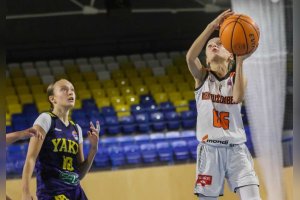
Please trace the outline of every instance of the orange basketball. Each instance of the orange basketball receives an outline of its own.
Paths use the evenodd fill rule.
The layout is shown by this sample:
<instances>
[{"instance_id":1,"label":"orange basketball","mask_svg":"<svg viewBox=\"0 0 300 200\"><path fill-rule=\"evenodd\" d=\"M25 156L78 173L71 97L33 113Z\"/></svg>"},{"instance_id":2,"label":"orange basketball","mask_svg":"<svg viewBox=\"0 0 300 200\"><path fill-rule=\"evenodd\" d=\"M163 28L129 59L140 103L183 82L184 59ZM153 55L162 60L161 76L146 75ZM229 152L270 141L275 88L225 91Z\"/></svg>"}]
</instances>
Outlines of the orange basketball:
<instances>
[{"instance_id":1,"label":"orange basketball","mask_svg":"<svg viewBox=\"0 0 300 200\"><path fill-rule=\"evenodd\" d=\"M225 19L220 28L219 35L221 41L224 47L225 48L230 52L237 55L244 55L250 53L252 53L257 47L259 43L260 32L258 27L257 25L249 16L241 14L235 14Z\"/></svg>"}]
</instances>

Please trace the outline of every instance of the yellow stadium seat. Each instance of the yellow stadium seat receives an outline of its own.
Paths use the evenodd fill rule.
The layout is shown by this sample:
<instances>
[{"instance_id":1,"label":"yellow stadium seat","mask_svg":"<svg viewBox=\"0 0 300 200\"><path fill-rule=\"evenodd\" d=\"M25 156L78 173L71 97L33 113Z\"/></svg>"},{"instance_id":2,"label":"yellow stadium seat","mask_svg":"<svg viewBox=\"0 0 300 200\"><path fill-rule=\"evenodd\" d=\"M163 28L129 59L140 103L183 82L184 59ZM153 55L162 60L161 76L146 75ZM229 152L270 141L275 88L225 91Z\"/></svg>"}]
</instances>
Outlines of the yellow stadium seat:
<instances>
[{"instance_id":1,"label":"yellow stadium seat","mask_svg":"<svg viewBox=\"0 0 300 200\"><path fill-rule=\"evenodd\" d=\"M195 89L195 81L194 80L192 81L188 81L188 83L190 86L190 87Z\"/></svg>"},{"instance_id":2,"label":"yellow stadium seat","mask_svg":"<svg viewBox=\"0 0 300 200\"><path fill-rule=\"evenodd\" d=\"M177 67L175 66L169 66L171 67L167 67L166 70L166 74L169 75L174 75L179 74L179 71Z\"/></svg>"},{"instance_id":3,"label":"yellow stadium seat","mask_svg":"<svg viewBox=\"0 0 300 200\"><path fill-rule=\"evenodd\" d=\"M182 100L182 96L180 92L172 92L168 93L169 100L173 103L176 101Z\"/></svg>"},{"instance_id":4,"label":"yellow stadium seat","mask_svg":"<svg viewBox=\"0 0 300 200\"><path fill-rule=\"evenodd\" d=\"M138 69L138 73L140 77L146 77L153 76L152 69L147 67L143 68Z\"/></svg>"},{"instance_id":5,"label":"yellow stadium seat","mask_svg":"<svg viewBox=\"0 0 300 200\"><path fill-rule=\"evenodd\" d=\"M41 85L33 85L31 86L31 90L32 94L35 94L44 93L46 90L44 85L40 84Z\"/></svg>"},{"instance_id":6,"label":"yellow stadium seat","mask_svg":"<svg viewBox=\"0 0 300 200\"><path fill-rule=\"evenodd\" d=\"M11 121L11 114L7 112L6 113L6 121Z\"/></svg>"},{"instance_id":7,"label":"yellow stadium seat","mask_svg":"<svg viewBox=\"0 0 300 200\"><path fill-rule=\"evenodd\" d=\"M186 91L182 92L183 99L188 101L193 100L195 100L195 93L192 91Z\"/></svg>"},{"instance_id":8,"label":"yellow stadium seat","mask_svg":"<svg viewBox=\"0 0 300 200\"><path fill-rule=\"evenodd\" d=\"M16 87L17 92L19 95L22 94L30 94L30 90L28 86L20 86Z\"/></svg>"},{"instance_id":9,"label":"yellow stadium seat","mask_svg":"<svg viewBox=\"0 0 300 200\"><path fill-rule=\"evenodd\" d=\"M25 77L24 73L23 72L20 68L15 68L10 70L11 77L16 78L21 78Z\"/></svg>"},{"instance_id":10,"label":"yellow stadium seat","mask_svg":"<svg viewBox=\"0 0 300 200\"><path fill-rule=\"evenodd\" d=\"M114 88L115 86L115 82L112 80L105 80L101 82L102 85L104 89L110 88Z\"/></svg>"},{"instance_id":11,"label":"yellow stadium seat","mask_svg":"<svg viewBox=\"0 0 300 200\"><path fill-rule=\"evenodd\" d=\"M49 111L51 107L49 102L47 101L39 101L41 102L37 102L36 105L39 113L47 111Z\"/></svg>"},{"instance_id":12,"label":"yellow stadium seat","mask_svg":"<svg viewBox=\"0 0 300 200\"><path fill-rule=\"evenodd\" d=\"M16 95L16 92L14 87L6 87L5 94L8 95Z\"/></svg>"},{"instance_id":13,"label":"yellow stadium seat","mask_svg":"<svg viewBox=\"0 0 300 200\"><path fill-rule=\"evenodd\" d=\"M82 101L78 99L75 101L75 104L74 109L81 109L82 107Z\"/></svg>"},{"instance_id":14,"label":"yellow stadium seat","mask_svg":"<svg viewBox=\"0 0 300 200\"><path fill-rule=\"evenodd\" d=\"M136 95L144 95L149 93L147 86L143 85L136 85L138 86L134 86L135 91Z\"/></svg>"},{"instance_id":15,"label":"yellow stadium seat","mask_svg":"<svg viewBox=\"0 0 300 200\"><path fill-rule=\"evenodd\" d=\"M129 79L129 81L131 85L131 86L138 85L142 85L143 83L143 79L141 78L131 78L133 79Z\"/></svg>"},{"instance_id":16,"label":"yellow stadium seat","mask_svg":"<svg viewBox=\"0 0 300 200\"><path fill-rule=\"evenodd\" d=\"M82 74L85 81L89 81L98 80L97 75L95 72L86 72L82 73Z\"/></svg>"},{"instance_id":17,"label":"yellow stadium seat","mask_svg":"<svg viewBox=\"0 0 300 200\"><path fill-rule=\"evenodd\" d=\"M164 91L168 93L172 92L176 92L177 91L176 88L175 84L171 83L167 83L169 84L164 84L163 87Z\"/></svg>"},{"instance_id":18,"label":"yellow stadium seat","mask_svg":"<svg viewBox=\"0 0 300 200\"><path fill-rule=\"evenodd\" d=\"M6 95L5 97L7 105L8 104L18 104L19 103L19 99L17 95Z\"/></svg>"},{"instance_id":19,"label":"yellow stadium seat","mask_svg":"<svg viewBox=\"0 0 300 200\"><path fill-rule=\"evenodd\" d=\"M127 78L117 78L116 80L115 78L115 83L117 87L129 86L129 82Z\"/></svg>"},{"instance_id":20,"label":"yellow stadium seat","mask_svg":"<svg viewBox=\"0 0 300 200\"><path fill-rule=\"evenodd\" d=\"M125 86L123 88L122 86L120 90L121 92L121 93L123 96L128 95L134 94L134 90L133 87Z\"/></svg>"},{"instance_id":21,"label":"yellow stadium seat","mask_svg":"<svg viewBox=\"0 0 300 200\"><path fill-rule=\"evenodd\" d=\"M119 96L120 96L120 90L117 88L108 88L110 89L106 89L106 93L108 97Z\"/></svg>"},{"instance_id":22,"label":"yellow stadium seat","mask_svg":"<svg viewBox=\"0 0 300 200\"><path fill-rule=\"evenodd\" d=\"M23 86L27 85L27 81L26 78L14 78L13 81L15 87L22 86Z\"/></svg>"},{"instance_id":23,"label":"yellow stadium seat","mask_svg":"<svg viewBox=\"0 0 300 200\"><path fill-rule=\"evenodd\" d=\"M119 104L115 106L115 111L117 112L117 116L119 117L128 116L130 115L130 109L129 105L123 104Z\"/></svg>"},{"instance_id":24,"label":"yellow stadium seat","mask_svg":"<svg viewBox=\"0 0 300 200\"><path fill-rule=\"evenodd\" d=\"M190 73L190 72L187 66L185 65L183 66L178 66L178 69L181 74Z\"/></svg>"},{"instance_id":25,"label":"yellow stadium seat","mask_svg":"<svg viewBox=\"0 0 300 200\"><path fill-rule=\"evenodd\" d=\"M37 85L41 84L41 80L39 76L30 76L32 77L28 77L27 80L28 84L31 85Z\"/></svg>"},{"instance_id":26,"label":"yellow stadium seat","mask_svg":"<svg viewBox=\"0 0 300 200\"><path fill-rule=\"evenodd\" d=\"M97 107L100 109L103 107L110 106L111 104L110 99L108 98L100 98L95 100L96 102Z\"/></svg>"},{"instance_id":27,"label":"yellow stadium seat","mask_svg":"<svg viewBox=\"0 0 300 200\"><path fill-rule=\"evenodd\" d=\"M159 84L167 84L171 82L170 78L167 76L161 76L157 77L157 80Z\"/></svg>"},{"instance_id":28,"label":"yellow stadium seat","mask_svg":"<svg viewBox=\"0 0 300 200\"><path fill-rule=\"evenodd\" d=\"M20 95L19 96L20 103L23 104L21 105L26 104L33 103L34 102L33 97L31 94L22 94Z\"/></svg>"},{"instance_id":29,"label":"yellow stadium seat","mask_svg":"<svg viewBox=\"0 0 300 200\"><path fill-rule=\"evenodd\" d=\"M188 83L190 81L194 82L194 79L190 72L185 73L183 74L185 78L185 79Z\"/></svg>"},{"instance_id":30,"label":"yellow stadium seat","mask_svg":"<svg viewBox=\"0 0 300 200\"><path fill-rule=\"evenodd\" d=\"M46 93L36 93L38 94L33 94L33 97L36 103L39 102L48 101L48 97Z\"/></svg>"},{"instance_id":31,"label":"yellow stadium seat","mask_svg":"<svg viewBox=\"0 0 300 200\"><path fill-rule=\"evenodd\" d=\"M140 101L138 100L140 100L138 96L134 95L126 95L125 98L126 104L129 105L139 104Z\"/></svg>"},{"instance_id":32,"label":"yellow stadium seat","mask_svg":"<svg viewBox=\"0 0 300 200\"><path fill-rule=\"evenodd\" d=\"M176 112L188 111L189 110L188 101L184 100L179 100L174 102L174 106L176 107Z\"/></svg>"},{"instance_id":33,"label":"yellow stadium seat","mask_svg":"<svg viewBox=\"0 0 300 200\"><path fill-rule=\"evenodd\" d=\"M153 98L154 98L157 104L161 104L160 103L168 101L168 97L167 93L155 93Z\"/></svg>"},{"instance_id":34,"label":"yellow stadium seat","mask_svg":"<svg viewBox=\"0 0 300 200\"><path fill-rule=\"evenodd\" d=\"M134 68L134 64L130 61L121 61L123 62L119 62L120 69L124 70L123 69L125 70L132 69Z\"/></svg>"},{"instance_id":35,"label":"yellow stadium seat","mask_svg":"<svg viewBox=\"0 0 300 200\"><path fill-rule=\"evenodd\" d=\"M101 89L101 86L100 81L96 80L92 80L94 81L88 81L87 84L90 89L90 90L97 89Z\"/></svg>"},{"instance_id":36,"label":"yellow stadium seat","mask_svg":"<svg viewBox=\"0 0 300 200\"><path fill-rule=\"evenodd\" d=\"M6 120L6 126L11 126L12 125L11 120L7 121L9 120Z\"/></svg>"},{"instance_id":37,"label":"yellow stadium seat","mask_svg":"<svg viewBox=\"0 0 300 200\"><path fill-rule=\"evenodd\" d=\"M183 76L179 74L175 75L171 75L171 77L170 78L173 83L184 83L185 81L184 76Z\"/></svg>"},{"instance_id":38,"label":"yellow stadium seat","mask_svg":"<svg viewBox=\"0 0 300 200\"><path fill-rule=\"evenodd\" d=\"M124 71L125 77L130 78L139 77L139 75L136 69L124 69Z\"/></svg>"},{"instance_id":39,"label":"yellow stadium seat","mask_svg":"<svg viewBox=\"0 0 300 200\"><path fill-rule=\"evenodd\" d=\"M183 83L176 83L176 86L179 92L181 92L190 91L191 89L189 84L185 82Z\"/></svg>"},{"instance_id":40,"label":"yellow stadium seat","mask_svg":"<svg viewBox=\"0 0 300 200\"><path fill-rule=\"evenodd\" d=\"M8 112L11 114L15 114L22 113L22 105L18 103L8 103L7 108L8 108Z\"/></svg>"},{"instance_id":41,"label":"yellow stadium seat","mask_svg":"<svg viewBox=\"0 0 300 200\"><path fill-rule=\"evenodd\" d=\"M70 77L71 79L71 73L73 75L77 73L78 74L80 74L80 72L77 66L78 65L67 65L69 66L65 66L66 75L67 73Z\"/></svg>"},{"instance_id":42,"label":"yellow stadium seat","mask_svg":"<svg viewBox=\"0 0 300 200\"><path fill-rule=\"evenodd\" d=\"M78 99L82 100L85 99L91 99L92 97L92 95L90 91L85 89L83 90L79 90L76 92L77 94Z\"/></svg>"},{"instance_id":43,"label":"yellow stadium seat","mask_svg":"<svg viewBox=\"0 0 300 200\"><path fill-rule=\"evenodd\" d=\"M6 78L6 87L11 87L13 84L11 79L10 78Z\"/></svg>"},{"instance_id":44,"label":"yellow stadium seat","mask_svg":"<svg viewBox=\"0 0 300 200\"><path fill-rule=\"evenodd\" d=\"M107 97L106 96L106 93L104 89L92 89L92 95L95 101L98 99L103 98Z\"/></svg>"},{"instance_id":45,"label":"yellow stadium seat","mask_svg":"<svg viewBox=\"0 0 300 200\"><path fill-rule=\"evenodd\" d=\"M114 96L110 98L111 103L115 108L116 105L125 104L124 98L120 96Z\"/></svg>"},{"instance_id":46,"label":"yellow stadium seat","mask_svg":"<svg viewBox=\"0 0 300 200\"><path fill-rule=\"evenodd\" d=\"M56 82L57 81L61 79L63 79L70 80L68 75L66 74L58 74L54 76Z\"/></svg>"},{"instance_id":47,"label":"yellow stadium seat","mask_svg":"<svg viewBox=\"0 0 300 200\"><path fill-rule=\"evenodd\" d=\"M146 77L145 76L144 81L148 88L149 87L152 85L157 84L157 80L156 77Z\"/></svg>"},{"instance_id":48,"label":"yellow stadium seat","mask_svg":"<svg viewBox=\"0 0 300 200\"><path fill-rule=\"evenodd\" d=\"M75 82L84 81L83 78L82 74L78 72L73 72L75 73L69 73L68 76L69 76L69 80L73 83Z\"/></svg>"},{"instance_id":49,"label":"yellow stadium seat","mask_svg":"<svg viewBox=\"0 0 300 200\"><path fill-rule=\"evenodd\" d=\"M87 90L87 86L85 82L83 81L75 81L77 82L73 82L73 83L75 90L75 91L82 90Z\"/></svg>"},{"instance_id":50,"label":"yellow stadium seat","mask_svg":"<svg viewBox=\"0 0 300 200\"><path fill-rule=\"evenodd\" d=\"M149 89L151 93L152 94L159 93L163 92L163 89L161 85L159 84L154 84L150 86L149 85Z\"/></svg>"},{"instance_id":51,"label":"yellow stadium seat","mask_svg":"<svg viewBox=\"0 0 300 200\"><path fill-rule=\"evenodd\" d=\"M124 78L125 77L124 73L120 70L115 70L111 72L111 76L113 79L117 79Z\"/></svg>"},{"instance_id":52,"label":"yellow stadium seat","mask_svg":"<svg viewBox=\"0 0 300 200\"><path fill-rule=\"evenodd\" d=\"M186 60L184 56L177 56L179 57L175 57L173 60L173 64L177 66L182 66L186 65Z\"/></svg>"}]
</instances>

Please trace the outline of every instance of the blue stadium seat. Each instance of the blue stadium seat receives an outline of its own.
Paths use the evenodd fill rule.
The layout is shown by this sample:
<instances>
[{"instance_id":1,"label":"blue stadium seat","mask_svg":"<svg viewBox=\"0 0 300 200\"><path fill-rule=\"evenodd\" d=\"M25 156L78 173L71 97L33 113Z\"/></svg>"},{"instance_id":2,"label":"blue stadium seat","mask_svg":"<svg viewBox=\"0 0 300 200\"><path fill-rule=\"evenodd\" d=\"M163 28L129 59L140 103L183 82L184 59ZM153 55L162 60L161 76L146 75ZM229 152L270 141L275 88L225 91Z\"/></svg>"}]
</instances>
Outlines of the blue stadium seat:
<instances>
[{"instance_id":1,"label":"blue stadium seat","mask_svg":"<svg viewBox=\"0 0 300 200\"><path fill-rule=\"evenodd\" d=\"M135 115L135 119L137 126L138 131L144 133L146 133L150 131L149 115L146 113L140 113Z\"/></svg>"},{"instance_id":2,"label":"blue stadium seat","mask_svg":"<svg viewBox=\"0 0 300 200\"><path fill-rule=\"evenodd\" d=\"M78 126L79 124L81 128L87 130L85 129L89 129L90 125L90 123L88 119L86 118L82 119L78 119L73 121L78 124Z\"/></svg>"},{"instance_id":3,"label":"blue stadium seat","mask_svg":"<svg viewBox=\"0 0 300 200\"><path fill-rule=\"evenodd\" d=\"M85 112L88 113L94 110L94 111L98 111L98 108L94 100L92 99L85 99L83 100L82 101L82 107Z\"/></svg>"},{"instance_id":4,"label":"blue stadium seat","mask_svg":"<svg viewBox=\"0 0 300 200\"><path fill-rule=\"evenodd\" d=\"M151 112L150 119L152 123L152 130L155 131L163 131L166 127L164 116L162 112L153 112L152 114Z\"/></svg>"},{"instance_id":5,"label":"blue stadium seat","mask_svg":"<svg viewBox=\"0 0 300 200\"><path fill-rule=\"evenodd\" d=\"M23 113L26 114L38 114L38 110L35 104L24 104L23 107Z\"/></svg>"},{"instance_id":6,"label":"blue stadium seat","mask_svg":"<svg viewBox=\"0 0 300 200\"><path fill-rule=\"evenodd\" d=\"M12 126L6 126L6 133L10 133L14 131L13 130Z\"/></svg>"},{"instance_id":7,"label":"blue stadium seat","mask_svg":"<svg viewBox=\"0 0 300 200\"><path fill-rule=\"evenodd\" d=\"M90 148L91 144L90 146L90 141L88 139L84 139L83 144L83 149L84 157L87 158Z\"/></svg>"},{"instance_id":8,"label":"blue stadium seat","mask_svg":"<svg viewBox=\"0 0 300 200\"><path fill-rule=\"evenodd\" d=\"M197 109L196 105L196 101L194 100L190 100L189 103L189 110L196 111Z\"/></svg>"},{"instance_id":9,"label":"blue stadium seat","mask_svg":"<svg viewBox=\"0 0 300 200\"><path fill-rule=\"evenodd\" d=\"M162 142L166 140L165 138L165 134L161 133L152 133L154 134L150 134L150 138L152 143Z\"/></svg>"},{"instance_id":10,"label":"blue stadium seat","mask_svg":"<svg viewBox=\"0 0 300 200\"><path fill-rule=\"evenodd\" d=\"M152 95L147 94L145 95L140 95L140 103L143 107L144 106L155 104L155 100L153 99Z\"/></svg>"},{"instance_id":11,"label":"blue stadium seat","mask_svg":"<svg viewBox=\"0 0 300 200\"><path fill-rule=\"evenodd\" d=\"M156 142L156 147L160 161L165 162L169 162L173 160L173 152L172 148L169 143L170 142L158 142L157 144Z\"/></svg>"},{"instance_id":12,"label":"blue stadium seat","mask_svg":"<svg viewBox=\"0 0 300 200\"><path fill-rule=\"evenodd\" d=\"M124 151L126 158L128 164L137 164L141 163L141 154L139 145L132 144L130 145L125 145L124 147Z\"/></svg>"},{"instance_id":13,"label":"blue stadium seat","mask_svg":"<svg viewBox=\"0 0 300 200\"><path fill-rule=\"evenodd\" d=\"M160 103L159 108L160 106L160 110L164 113L171 111L175 111L176 109L172 102L166 101L168 102L164 102Z\"/></svg>"},{"instance_id":14,"label":"blue stadium seat","mask_svg":"<svg viewBox=\"0 0 300 200\"><path fill-rule=\"evenodd\" d=\"M122 147L118 146L110 146L109 148L108 146L108 151L112 166L112 167L116 167L121 166L125 164L125 157L124 152Z\"/></svg>"},{"instance_id":15,"label":"blue stadium seat","mask_svg":"<svg viewBox=\"0 0 300 200\"><path fill-rule=\"evenodd\" d=\"M86 114L85 114L86 112L84 110L80 109L75 109L73 110L72 111L71 118L75 121L82 119L86 119Z\"/></svg>"},{"instance_id":16,"label":"blue stadium seat","mask_svg":"<svg viewBox=\"0 0 300 200\"><path fill-rule=\"evenodd\" d=\"M181 112L182 126L183 129L191 129L196 127L197 113L197 111L193 110L188 110L190 111L185 111Z\"/></svg>"},{"instance_id":17,"label":"blue stadium seat","mask_svg":"<svg viewBox=\"0 0 300 200\"><path fill-rule=\"evenodd\" d=\"M118 143L117 137L106 137L100 140L101 146L107 147L111 146L115 146L119 144Z\"/></svg>"},{"instance_id":18,"label":"blue stadium seat","mask_svg":"<svg viewBox=\"0 0 300 200\"><path fill-rule=\"evenodd\" d=\"M150 141L150 136L147 134L143 134L139 135L135 135L134 138L136 144L140 145L144 143L149 143Z\"/></svg>"},{"instance_id":19,"label":"blue stadium seat","mask_svg":"<svg viewBox=\"0 0 300 200\"><path fill-rule=\"evenodd\" d=\"M199 143L200 142L196 139L192 139L194 140L189 140L188 143L189 152L192 158L192 159L196 160L197 156L197 147Z\"/></svg>"},{"instance_id":20,"label":"blue stadium seat","mask_svg":"<svg viewBox=\"0 0 300 200\"><path fill-rule=\"evenodd\" d=\"M159 112L160 110L160 108L154 103L150 103L152 104L142 105L142 107L147 113L151 115L153 113Z\"/></svg>"},{"instance_id":21,"label":"blue stadium seat","mask_svg":"<svg viewBox=\"0 0 300 200\"><path fill-rule=\"evenodd\" d=\"M178 141L174 141L171 143L175 156L176 160L188 160L189 158L189 150L187 144L187 142L183 140L176 140Z\"/></svg>"},{"instance_id":22,"label":"blue stadium seat","mask_svg":"<svg viewBox=\"0 0 300 200\"><path fill-rule=\"evenodd\" d=\"M135 143L134 137L132 136L119 136L118 138L117 136L117 140L119 144L119 145L123 146L127 145L131 145Z\"/></svg>"},{"instance_id":23,"label":"blue stadium seat","mask_svg":"<svg viewBox=\"0 0 300 200\"><path fill-rule=\"evenodd\" d=\"M133 105L131 105L131 113L134 115L142 113L145 113L145 111L142 107L141 105L137 104Z\"/></svg>"},{"instance_id":24,"label":"blue stadium seat","mask_svg":"<svg viewBox=\"0 0 300 200\"><path fill-rule=\"evenodd\" d=\"M119 119L120 123L122 127L122 132L125 134L130 134L135 132L136 130L136 125L134 119L134 117L130 115L131 116L124 116L120 118Z\"/></svg>"},{"instance_id":25,"label":"blue stadium seat","mask_svg":"<svg viewBox=\"0 0 300 200\"><path fill-rule=\"evenodd\" d=\"M165 135L166 140L170 142L177 141L175 140L180 140L181 138L180 132L178 131L170 131L172 132L167 132Z\"/></svg>"},{"instance_id":26,"label":"blue stadium seat","mask_svg":"<svg viewBox=\"0 0 300 200\"><path fill-rule=\"evenodd\" d=\"M196 135L195 130L182 130L180 136L181 134L181 139L186 140L188 142L189 140L193 140L196 139Z\"/></svg>"},{"instance_id":27,"label":"blue stadium seat","mask_svg":"<svg viewBox=\"0 0 300 200\"><path fill-rule=\"evenodd\" d=\"M180 118L179 114L175 111L169 111L165 113L165 117L167 121L167 124L168 130L176 130L180 128Z\"/></svg>"},{"instance_id":28,"label":"blue stadium seat","mask_svg":"<svg viewBox=\"0 0 300 200\"><path fill-rule=\"evenodd\" d=\"M108 151L103 145L101 148L100 146L96 154L94 161L94 165L97 167L109 167L110 165L109 160L109 156Z\"/></svg>"},{"instance_id":29,"label":"blue stadium seat","mask_svg":"<svg viewBox=\"0 0 300 200\"><path fill-rule=\"evenodd\" d=\"M121 132L120 125L119 127L119 122L117 116L106 116L105 119L105 125L107 129L107 133L111 135L115 135Z\"/></svg>"},{"instance_id":30,"label":"blue stadium seat","mask_svg":"<svg viewBox=\"0 0 300 200\"><path fill-rule=\"evenodd\" d=\"M140 149L142 154L143 162L146 163L152 163L157 161L157 157L156 146L152 143L145 144L147 143L140 145Z\"/></svg>"},{"instance_id":31,"label":"blue stadium seat","mask_svg":"<svg viewBox=\"0 0 300 200\"><path fill-rule=\"evenodd\" d=\"M111 106L104 106L106 107L102 107L101 112L101 114L105 117L112 116L116 116L116 113L113 107Z\"/></svg>"}]
</instances>

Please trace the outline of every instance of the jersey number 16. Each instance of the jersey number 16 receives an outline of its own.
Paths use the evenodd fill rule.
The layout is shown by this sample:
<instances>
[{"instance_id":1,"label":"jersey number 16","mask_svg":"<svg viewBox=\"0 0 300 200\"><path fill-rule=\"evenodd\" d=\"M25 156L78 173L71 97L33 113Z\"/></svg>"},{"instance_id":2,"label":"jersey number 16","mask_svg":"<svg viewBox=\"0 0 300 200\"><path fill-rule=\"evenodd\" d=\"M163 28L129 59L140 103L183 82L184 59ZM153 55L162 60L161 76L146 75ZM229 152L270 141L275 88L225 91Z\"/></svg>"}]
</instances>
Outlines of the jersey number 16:
<instances>
[{"instance_id":1,"label":"jersey number 16","mask_svg":"<svg viewBox=\"0 0 300 200\"><path fill-rule=\"evenodd\" d=\"M214 108L213 110L213 126L217 128L223 128L225 130L229 129L229 112L222 112L216 111Z\"/></svg>"}]
</instances>

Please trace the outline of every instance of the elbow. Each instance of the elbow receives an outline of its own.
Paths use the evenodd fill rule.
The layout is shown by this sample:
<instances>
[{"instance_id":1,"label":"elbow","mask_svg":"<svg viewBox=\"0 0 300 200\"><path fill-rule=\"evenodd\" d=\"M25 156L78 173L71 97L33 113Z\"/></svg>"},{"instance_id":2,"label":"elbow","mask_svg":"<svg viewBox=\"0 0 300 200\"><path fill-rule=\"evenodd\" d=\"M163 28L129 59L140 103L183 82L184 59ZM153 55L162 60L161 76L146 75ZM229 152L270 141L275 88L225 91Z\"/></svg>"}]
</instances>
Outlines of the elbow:
<instances>
[{"instance_id":1,"label":"elbow","mask_svg":"<svg viewBox=\"0 0 300 200\"><path fill-rule=\"evenodd\" d=\"M186 61L187 63L191 63L195 61L196 58L194 56L193 57L189 51L186 55Z\"/></svg>"},{"instance_id":2,"label":"elbow","mask_svg":"<svg viewBox=\"0 0 300 200\"><path fill-rule=\"evenodd\" d=\"M241 103L243 101L243 97L242 97L238 95L234 95L233 98L233 102L236 103Z\"/></svg>"}]
</instances>

